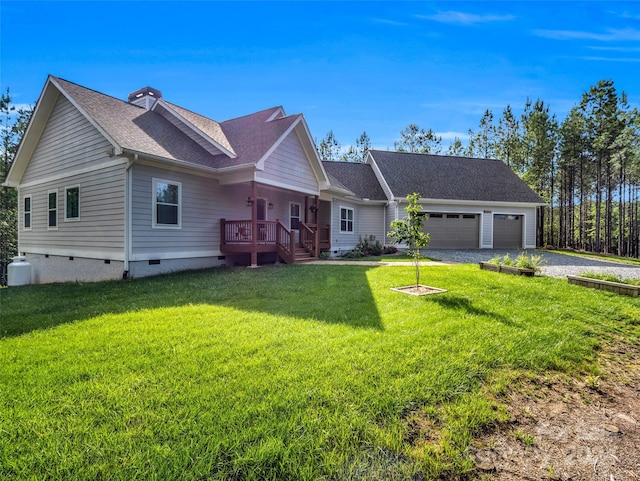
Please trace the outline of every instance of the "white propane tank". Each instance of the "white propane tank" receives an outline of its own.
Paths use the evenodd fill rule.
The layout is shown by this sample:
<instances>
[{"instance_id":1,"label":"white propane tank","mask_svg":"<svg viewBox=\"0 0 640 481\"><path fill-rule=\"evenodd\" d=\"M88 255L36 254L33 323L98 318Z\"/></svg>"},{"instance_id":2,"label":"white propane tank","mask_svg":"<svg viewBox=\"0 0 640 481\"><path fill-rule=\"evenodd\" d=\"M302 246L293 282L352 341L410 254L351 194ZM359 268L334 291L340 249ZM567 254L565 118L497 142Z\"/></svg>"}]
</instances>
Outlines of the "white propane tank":
<instances>
[{"instance_id":1,"label":"white propane tank","mask_svg":"<svg viewBox=\"0 0 640 481\"><path fill-rule=\"evenodd\" d=\"M22 256L16 256L8 266L8 271L7 286L16 286L29 285L31 282L31 264L26 261L26 257Z\"/></svg>"}]
</instances>

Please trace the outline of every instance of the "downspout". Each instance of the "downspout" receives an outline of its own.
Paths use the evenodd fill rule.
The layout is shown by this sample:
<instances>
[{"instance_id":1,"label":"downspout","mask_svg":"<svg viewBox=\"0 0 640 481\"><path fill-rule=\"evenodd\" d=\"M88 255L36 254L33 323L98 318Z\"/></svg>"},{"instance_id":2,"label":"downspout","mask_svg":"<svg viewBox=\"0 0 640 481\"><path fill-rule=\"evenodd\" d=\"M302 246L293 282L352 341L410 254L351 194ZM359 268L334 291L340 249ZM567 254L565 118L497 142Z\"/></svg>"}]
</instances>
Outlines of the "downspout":
<instances>
[{"instance_id":1,"label":"downspout","mask_svg":"<svg viewBox=\"0 0 640 481\"><path fill-rule=\"evenodd\" d=\"M138 160L138 154L136 153L133 158L129 158L125 170L125 233L124 266L123 279L130 277L130 258L132 250L132 199L133 178L132 171L133 162Z\"/></svg>"}]
</instances>

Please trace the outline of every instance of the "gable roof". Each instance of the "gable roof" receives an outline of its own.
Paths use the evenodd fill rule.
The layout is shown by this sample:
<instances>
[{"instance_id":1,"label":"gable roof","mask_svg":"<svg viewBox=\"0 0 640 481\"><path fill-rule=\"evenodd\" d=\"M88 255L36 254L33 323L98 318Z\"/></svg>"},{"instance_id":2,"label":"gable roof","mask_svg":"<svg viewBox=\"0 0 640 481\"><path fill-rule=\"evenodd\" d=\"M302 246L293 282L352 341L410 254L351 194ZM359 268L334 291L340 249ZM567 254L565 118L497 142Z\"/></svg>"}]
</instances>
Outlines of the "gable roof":
<instances>
[{"instance_id":1,"label":"gable roof","mask_svg":"<svg viewBox=\"0 0 640 481\"><path fill-rule=\"evenodd\" d=\"M159 98L150 110L145 108L110 96L54 76L49 76L36 106L31 121L23 140L30 145L25 147L21 144L7 181L8 185L17 185L56 100L62 95L92 123L113 146L116 153L127 152L161 160L196 166L212 170L236 168L251 168L260 169L265 157L295 128L299 137L305 144L314 145L302 114L286 116L281 106L277 106L244 116L222 122L218 122ZM314 148L307 148L305 152L313 157L320 181L326 183L325 175Z\"/></svg>"},{"instance_id":2,"label":"gable roof","mask_svg":"<svg viewBox=\"0 0 640 481\"><path fill-rule=\"evenodd\" d=\"M332 186L351 192L358 198L363 199L386 201L387 199L380 185L370 164L350 162L343 162L323 161L322 163L329 177L330 182Z\"/></svg>"},{"instance_id":3,"label":"gable roof","mask_svg":"<svg viewBox=\"0 0 640 481\"><path fill-rule=\"evenodd\" d=\"M370 150L370 156L384 178L392 193L393 198L403 198L415 192L419 193L422 198L429 199L521 203L544 205L544 201L505 164L499 160L483 159L411 153Z\"/></svg>"}]
</instances>

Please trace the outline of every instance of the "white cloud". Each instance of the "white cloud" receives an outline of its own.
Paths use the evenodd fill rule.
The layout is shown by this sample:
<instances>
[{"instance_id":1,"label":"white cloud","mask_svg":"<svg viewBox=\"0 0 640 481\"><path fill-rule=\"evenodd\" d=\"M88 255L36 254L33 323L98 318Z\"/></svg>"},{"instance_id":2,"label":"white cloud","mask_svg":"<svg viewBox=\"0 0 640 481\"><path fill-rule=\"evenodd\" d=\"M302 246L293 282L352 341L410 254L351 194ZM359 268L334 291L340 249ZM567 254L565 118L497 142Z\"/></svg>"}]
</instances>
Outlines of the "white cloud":
<instances>
[{"instance_id":1,"label":"white cloud","mask_svg":"<svg viewBox=\"0 0 640 481\"><path fill-rule=\"evenodd\" d=\"M436 132L436 135L440 137L444 140L455 140L453 139L458 138L463 141L470 139L468 133L464 133L449 131L445 132Z\"/></svg>"},{"instance_id":2,"label":"white cloud","mask_svg":"<svg viewBox=\"0 0 640 481\"><path fill-rule=\"evenodd\" d=\"M591 61L616 62L629 63L640 63L640 58L628 58L630 57L625 58L603 57L591 57L588 56L584 57L580 57L584 60Z\"/></svg>"},{"instance_id":3,"label":"white cloud","mask_svg":"<svg viewBox=\"0 0 640 481\"><path fill-rule=\"evenodd\" d=\"M583 31L565 30L533 30L534 34L541 37L559 40L594 40L607 42L612 41L640 41L640 31L632 28L627 28L625 29L609 29L605 31L608 33L600 33Z\"/></svg>"},{"instance_id":4,"label":"white cloud","mask_svg":"<svg viewBox=\"0 0 640 481\"><path fill-rule=\"evenodd\" d=\"M374 23L387 25L403 27L407 26L407 24L406 23L388 19L378 18L371 18L371 21Z\"/></svg>"},{"instance_id":5,"label":"white cloud","mask_svg":"<svg viewBox=\"0 0 640 481\"><path fill-rule=\"evenodd\" d=\"M504 15L486 14L482 15L453 11L446 11L444 12L439 12L434 15L416 15L419 18L436 21L442 23L465 25L509 21L516 19L515 15Z\"/></svg>"}]
</instances>

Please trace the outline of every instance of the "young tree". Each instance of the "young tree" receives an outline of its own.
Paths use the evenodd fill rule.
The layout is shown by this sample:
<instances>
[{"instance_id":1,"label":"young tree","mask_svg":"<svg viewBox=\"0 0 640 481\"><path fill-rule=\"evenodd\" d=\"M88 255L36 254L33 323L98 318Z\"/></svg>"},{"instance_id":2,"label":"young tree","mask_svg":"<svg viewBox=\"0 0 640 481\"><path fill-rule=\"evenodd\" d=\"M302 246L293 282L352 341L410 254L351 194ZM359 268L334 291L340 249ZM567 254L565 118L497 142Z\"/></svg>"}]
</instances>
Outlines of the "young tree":
<instances>
[{"instance_id":1,"label":"young tree","mask_svg":"<svg viewBox=\"0 0 640 481\"><path fill-rule=\"evenodd\" d=\"M442 142L442 137L437 135L432 129L426 131L415 124L409 124L404 130L400 132L401 139L394 142L394 148L399 152L421 153L428 154L440 154L442 150L441 144Z\"/></svg>"},{"instance_id":2,"label":"young tree","mask_svg":"<svg viewBox=\"0 0 640 481\"><path fill-rule=\"evenodd\" d=\"M415 266L416 284L416 288L420 284L420 276L419 261L422 256L421 249L427 247L430 239L429 234L423 231L423 224L427 215L422 213L422 208L419 204L420 194L414 193L407 196L409 203L405 209L407 214L405 218L395 220L390 223L391 230L388 234L394 244L404 243L407 247L407 251L412 258Z\"/></svg>"}]
</instances>

